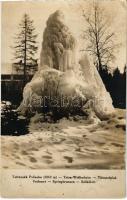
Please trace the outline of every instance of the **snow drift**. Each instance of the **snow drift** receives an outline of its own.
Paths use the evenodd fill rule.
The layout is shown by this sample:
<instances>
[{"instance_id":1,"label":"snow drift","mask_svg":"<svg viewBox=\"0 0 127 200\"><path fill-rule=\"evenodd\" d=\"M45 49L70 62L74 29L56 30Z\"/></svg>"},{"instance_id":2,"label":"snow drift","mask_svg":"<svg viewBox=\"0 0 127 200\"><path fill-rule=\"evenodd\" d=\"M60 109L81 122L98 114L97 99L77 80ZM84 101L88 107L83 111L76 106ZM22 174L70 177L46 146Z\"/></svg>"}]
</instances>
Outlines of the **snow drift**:
<instances>
[{"instance_id":1,"label":"snow drift","mask_svg":"<svg viewBox=\"0 0 127 200\"><path fill-rule=\"evenodd\" d=\"M44 32L43 37L42 49L40 59L40 67L38 73L37 71L30 83L25 86L23 93L23 100L21 104L18 109L22 114L26 113L37 112L51 112L53 116L59 114L62 116L72 114L85 113L89 108L90 112L95 112L96 116L102 119L106 116L114 111L112 104L112 100L109 94L106 90L104 85L99 75L97 70L94 66L90 64L86 54L79 62L76 55L77 49L77 43L75 39L67 26L65 25L63 12L57 11L51 15L47 21L47 25Z\"/></svg>"}]
</instances>

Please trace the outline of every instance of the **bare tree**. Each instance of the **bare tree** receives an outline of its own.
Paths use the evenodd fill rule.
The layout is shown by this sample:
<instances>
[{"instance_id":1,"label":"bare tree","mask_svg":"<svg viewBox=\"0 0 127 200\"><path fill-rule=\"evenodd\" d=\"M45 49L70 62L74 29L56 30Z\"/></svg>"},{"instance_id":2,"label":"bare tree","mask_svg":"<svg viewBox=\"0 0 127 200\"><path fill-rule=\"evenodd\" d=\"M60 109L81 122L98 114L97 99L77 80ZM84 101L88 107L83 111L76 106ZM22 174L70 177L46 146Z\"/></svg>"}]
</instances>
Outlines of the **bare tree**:
<instances>
[{"instance_id":1,"label":"bare tree","mask_svg":"<svg viewBox=\"0 0 127 200\"><path fill-rule=\"evenodd\" d=\"M17 44L13 47L14 49L14 55L15 61L14 65L17 71L22 71L24 75L24 83L26 80L26 74L30 72L28 71L35 71L37 67L37 59L35 59L35 54L36 56L37 50L38 48L36 44L37 44L36 40L37 36L37 34L35 34L35 29L33 25L33 20L30 20L29 16L26 14L25 13L22 19L20 24L19 25L19 33L16 35L15 40L15 44Z\"/></svg>"},{"instance_id":2,"label":"bare tree","mask_svg":"<svg viewBox=\"0 0 127 200\"><path fill-rule=\"evenodd\" d=\"M83 38L88 42L85 50L89 52L89 54L93 56L94 60L94 62L98 70L104 66L105 66L115 58L114 53L116 49L119 45L114 43L115 39L115 33L111 31L111 27L110 20L108 16L106 18L107 13L106 12L100 5L97 1L94 1L94 2L91 6L90 12L86 14L84 10L83 11L83 16L87 25L87 27L85 31L83 31Z\"/></svg>"}]
</instances>

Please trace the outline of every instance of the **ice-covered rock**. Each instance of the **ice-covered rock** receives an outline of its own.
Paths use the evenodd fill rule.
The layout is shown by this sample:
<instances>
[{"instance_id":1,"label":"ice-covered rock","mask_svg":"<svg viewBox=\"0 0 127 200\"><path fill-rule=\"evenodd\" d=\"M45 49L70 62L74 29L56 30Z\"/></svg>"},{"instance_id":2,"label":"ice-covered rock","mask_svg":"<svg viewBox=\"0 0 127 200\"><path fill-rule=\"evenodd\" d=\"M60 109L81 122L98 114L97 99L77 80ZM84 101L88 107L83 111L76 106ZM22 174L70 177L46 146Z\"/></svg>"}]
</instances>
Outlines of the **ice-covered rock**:
<instances>
[{"instance_id":1,"label":"ice-covered rock","mask_svg":"<svg viewBox=\"0 0 127 200\"><path fill-rule=\"evenodd\" d=\"M72 34L70 33L69 28L65 25L64 20L64 16L61 11L57 11L49 17L43 36L42 50L41 52L40 59L41 61L39 70L34 76L30 83L25 86L23 94L23 100L18 110L23 113L30 112L51 112L55 115L59 114L63 115L73 113L84 112L89 109L93 112L102 120L107 114L113 113L114 109L112 105L112 100L108 92L107 92L95 66L91 65L86 55L79 61L76 55L77 48L76 41Z\"/></svg>"}]
</instances>

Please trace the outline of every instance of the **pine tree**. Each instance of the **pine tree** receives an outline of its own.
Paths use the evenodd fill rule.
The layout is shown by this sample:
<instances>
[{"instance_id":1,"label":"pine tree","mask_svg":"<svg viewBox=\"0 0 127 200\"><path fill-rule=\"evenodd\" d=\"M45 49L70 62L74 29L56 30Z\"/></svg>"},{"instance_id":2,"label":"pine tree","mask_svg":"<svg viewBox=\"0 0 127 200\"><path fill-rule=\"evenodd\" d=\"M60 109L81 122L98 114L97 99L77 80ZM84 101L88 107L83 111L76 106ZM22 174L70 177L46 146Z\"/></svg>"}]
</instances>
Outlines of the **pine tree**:
<instances>
[{"instance_id":1,"label":"pine tree","mask_svg":"<svg viewBox=\"0 0 127 200\"><path fill-rule=\"evenodd\" d=\"M29 15L25 14L24 15L22 19L20 24L19 25L19 32L16 36L15 39L15 43L16 45L12 48L14 48L15 66L16 70L18 71L22 71L24 76L24 82L26 82L26 79L27 73L28 75L31 70L34 73L37 69L37 59L35 59L36 54L38 49L36 40L37 36L37 35L35 32L35 28L33 24L33 20L30 19Z\"/></svg>"},{"instance_id":2,"label":"pine tree","mask_svg":"<svg viewBox=\"0 0 127 200\"><path fill-rule=\"evenodd\" d=\"M125 65L123 74L122 75L122 93L123 107L125 110L126 106L126 77L127 65Z\"/></svg>"}]
</instances>

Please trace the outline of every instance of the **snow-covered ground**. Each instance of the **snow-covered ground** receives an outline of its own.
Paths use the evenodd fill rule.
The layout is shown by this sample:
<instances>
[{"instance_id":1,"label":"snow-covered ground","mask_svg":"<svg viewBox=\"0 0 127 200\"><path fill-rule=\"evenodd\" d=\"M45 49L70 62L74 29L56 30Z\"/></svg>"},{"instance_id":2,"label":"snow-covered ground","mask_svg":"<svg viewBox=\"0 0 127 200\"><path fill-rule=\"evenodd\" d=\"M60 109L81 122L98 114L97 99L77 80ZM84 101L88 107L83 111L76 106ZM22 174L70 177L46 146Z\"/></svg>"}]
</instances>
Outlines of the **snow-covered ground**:
<instances>
[{"instance_id":1,"label":"snow-covered ground","mask_svg":"<svg viewBox=\"0 0 127 200\"><path fill-rule=\"evenodd\" d=\"M26 135L16 136L1 136L2 160L2 168L19 169L48 169L52 168L57 169L61 168L86 169L119 169L124 168L125 164L124 162L125 140L125 110L117 109L115 115L105 121L102 121L98 123L92 123L87 120L68 120L64 118L57 123L44 123L34 120L31 121L29 128L30 133Z\"/></svg>"}]
</instances>

